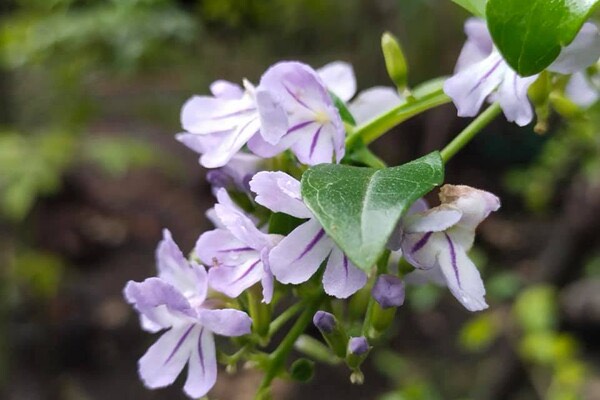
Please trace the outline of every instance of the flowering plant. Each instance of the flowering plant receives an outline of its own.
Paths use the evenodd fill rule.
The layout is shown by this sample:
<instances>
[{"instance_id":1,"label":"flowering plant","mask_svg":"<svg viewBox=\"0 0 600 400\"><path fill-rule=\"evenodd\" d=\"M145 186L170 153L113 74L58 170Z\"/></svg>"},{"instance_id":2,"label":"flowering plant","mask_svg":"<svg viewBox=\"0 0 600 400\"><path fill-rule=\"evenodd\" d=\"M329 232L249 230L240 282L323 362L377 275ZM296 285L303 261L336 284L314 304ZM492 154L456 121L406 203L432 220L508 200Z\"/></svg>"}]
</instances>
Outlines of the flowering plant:
<instances>
[{"instance_id":1,"label":"flowering plant","mask_svg":"<svg viewBox=\"0 0 600 400\"><path fill-rule=\"evenodd\" d=\"M476 227L501 206L499 198L484 190L444 183L444 165L502 111L508 121L527 126L537 113L537 130L544 130L551 106L564 115L565 104L583 109L597 100L593 66L600 54L600 35L595 25L584 22L592 8L543 14L559 20L569 19L556 51L556 43L531 43L530 36L543 35L545 27L532 19L527 37L505 39L512 13L529 14L529 6L514 7L515 0L457 1L476 15L465 23L467 39L452 77L434 79L410 89L407 84L408 68L400 46L394 37L385 33L381 41L387 69L395 87L377 87L356 94L357 85L351 65L337 61L318 69L297 61L284 61L271 66L256 85L244 80L242 85L220 80L210 85L211 96L195 96L184 104L180 117L184 131L176 136L179 141L200 155L200 165L210 169L208 177L218 202L207 214L216 228L201 235L187 259L166 229L156 252L158 275L141 282L128 282L124 296L139 313L142 328L151 332L166 331L139 361L139 373L146 387L157 388L172 384L187 364L184 392L192 398L204 397L217 380L217 361L232 371L241 360L265 372L264 376L256 398L269 398L271 382L278 377L305 379L311 375L311 362L302 358L287 368L287 358L295 345L308 354L347 363L354 383L362 382L361 364L389 327L397 310L405 301L405 286L433 282L446 287L469 312L487 309L484 283L468 252L474 244ZM395 126L420 113L452 101L460 116L477 117L444 148L400 166L388 167L367 146ZM344 313L344 299L366 293L369 299L358 313ZM236 352L228 354L217 351L213 335L235 337ZM298 341L311 322L319 331L324 341ZM439 205L431 208L423 198L439 186ZM545 45L555 54L541 63L536 56ZM284 339L270 352L275 334L286 328ZM523 50L515 65L512 49L520 39ZM486 100L492 104L478 115Z\"/></svg>"}]
</instances>

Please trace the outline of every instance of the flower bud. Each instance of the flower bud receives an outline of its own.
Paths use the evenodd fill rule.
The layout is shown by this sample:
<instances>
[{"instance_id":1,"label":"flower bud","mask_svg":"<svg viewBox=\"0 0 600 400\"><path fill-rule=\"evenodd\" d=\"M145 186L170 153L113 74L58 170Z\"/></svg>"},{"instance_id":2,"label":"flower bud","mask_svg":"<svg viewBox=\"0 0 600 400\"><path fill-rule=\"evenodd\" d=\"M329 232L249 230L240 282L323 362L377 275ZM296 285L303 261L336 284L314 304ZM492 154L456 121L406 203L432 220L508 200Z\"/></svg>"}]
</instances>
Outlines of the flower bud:
<instances>
[{"instance_id":1,"label":"flower bud","mask_svg":"<svg viewBox=\"0 0 600 400\"><path fill-rule=\"evenodd\" d=\"M359 337L354 337L349 339L348 344L346 362L351 370L357 370L361 364L365 359L370 351L370 347L367 339L363 336Z\"/></svg>"},{"instance_id":2,"label":"flower bud","mask_svg":"<svg viewBox=\"0 0 600 400\"><path fill-rule=\"evenodd\" d=\"M317 311L313 318L313 323L321 332L325 334L332 333L337 324L335 317L330 313L323 311Z\"/></svg>"},{"instance_id":3,"label":"flower bud","mask_svg":"<svg viewBox=\"0 0 600 400\"><path fill-rule=\"evenodd\" d=\"M402 93L407 89L408 72L408 66L401 47L397 39L390 32L385 32L382 37L381 41L381 45L388 74L398 89Z\"/></svg>"},{"instance_id":4,"label":"flower bud","mask_svg":"<svg viewBox=\"0 0 600 400\"><path fill-rule=\"evenodd\" d=\"M370 348L367 339L363 336L359 337L353 337L349 339L348 346L348 352L354 355L361 356L367 353Z\"/></svg>"},{"instance_id":5,"label":"flower bud","mask_svg":"<svg viewBox=\"0 0 600 400\"><path fill-rule=\"evenodd\" d=\"M398 307L403 305L405 297L405 289L403 281L396 276L388 274L381 274L377 279L372 290L372 296L383 309L386 309L392 307Z\"/></svg>"},{"instance_id":6,"label":"flower bud","mask_svg":"<svg viewBox=\"0 0 600 400\"><path fill-rule=\"evenodd\" d=\"M333 314L323 311L317 311L313 318L314 325L318 328L327 344L336 356L343 359L346 355L346 350L348 338L346 333Z\"/></svg>"}]
</instances>

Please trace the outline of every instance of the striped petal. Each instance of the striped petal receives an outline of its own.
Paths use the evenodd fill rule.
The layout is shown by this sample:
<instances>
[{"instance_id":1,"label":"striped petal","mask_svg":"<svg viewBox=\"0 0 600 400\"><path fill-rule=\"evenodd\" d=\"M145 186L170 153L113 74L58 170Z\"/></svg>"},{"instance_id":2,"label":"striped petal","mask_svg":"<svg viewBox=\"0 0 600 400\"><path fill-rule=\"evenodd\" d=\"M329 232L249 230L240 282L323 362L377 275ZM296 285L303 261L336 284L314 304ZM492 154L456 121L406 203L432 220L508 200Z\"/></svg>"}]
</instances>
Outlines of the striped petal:
<instances>
[{"instance_id":1,"label":"striped petal","mask_svg":"<svg viewBox=\"0 0 600 400\"><path fill-rule=\"evenodd\" d=\"M255 201L267 208L275 212L280 212L288 214L297 218L311 218L312 214L305 205L301 198L300 187L300 182L294 178L283 172L268 172L264 171L256 174L250 182L250 188L256 195Z\"/></svg>"},{"instance_id":2,"label":"striped petal","mask_svg":"<svg viewBox=\"0 0 600 400\"><path fill-rule=\"evenodd\" d=\"M329 257L323 277L323 286L326 293L332 296L343 299L350 296L363 287L367 281L367 275L361 270L352 264L339 248L334 247Z\"/></svg>"},{"instance_id":3,"label":"striped petal","mask_svg":"<svg viewBox=\"0 0 600 400\"><path fill-rule=\"evenodd\" d=\"M197 325L191 324L181 326L172 328L161 336L147 351L138 362L139 374L146 387L152 389L164 387L172 384L183 369L185 365L190 358L191 351L195 346L197 336L200 328Z\"/></svg>"},{"instance_id":4,"label":"striped petal","mask_svg":"<svg viewBox=\"0 0 600 400\"><path fill-rule=\"evenodd\" d=\"M269 262L271 270L277 280L283 283L287 283L298 284L306 281L316 272L322 263L327 258L333 247L333 243L325 233L318 221L311 219L298 227L286 237L276 246L271 251L269 255Z\"/></svg>"},{"instance_id":5,"label":"striped petal","mask_svg":"<svg viewBox=\"0 0 600 400\"><path fill-rule=\"evenodd\" d=\"M216 352L213 334L207 329L200 328L198 333L194 338L194 343L189 360L187 378L184 387L184 392L192 398L200 398L206 395L210 389L214 386L217 376L217 365Z\"/></svg>"}]
</instances>

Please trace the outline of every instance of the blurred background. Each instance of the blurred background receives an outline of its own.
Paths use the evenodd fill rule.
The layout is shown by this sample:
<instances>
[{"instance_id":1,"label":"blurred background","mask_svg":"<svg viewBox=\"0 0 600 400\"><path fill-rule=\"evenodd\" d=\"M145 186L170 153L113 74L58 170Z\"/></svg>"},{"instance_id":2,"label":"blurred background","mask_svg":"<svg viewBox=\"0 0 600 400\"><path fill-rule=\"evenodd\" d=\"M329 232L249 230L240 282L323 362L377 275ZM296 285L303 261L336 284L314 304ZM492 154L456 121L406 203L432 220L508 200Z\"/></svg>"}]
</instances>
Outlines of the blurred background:
<instances>
[{"instance_id":1,"label":"blurred background","mask_svg":"<svg viewBox=\"0 0 600 400\"><path fill-rule=\"evenodd\" d=\"M207 93L210 82L219 78L240 82L243 77L255 82L269 65L280 59L297 59L318 67L336 59L353 63L361 90L376 85L390 85L379 48L380 35L387 29L399 37L409 58L412 84L451 73L464 39L462 25L468 14L448 0L2 0L0 10L0 398L14 400L185 399L179 384L160 391L146 391L137 377L136 361L156 338L139 330L137 318L120 294L127 279L141 280L155 272L154 251L163 227L169 227L184 251L190 249L201 232L211 228L203 213L214 202L196 155L175 141L181 104L191 95ZM465 184L494 192L502 198L504 207L482 226L473 255L484 276L491 308L484 313L470 314L444 289L428 286L411 288L390 337L390 347L373 351L365 368L366 384L351 386L347 369L318 366L314 380L307 384L280 382L276 387L275 399L350 399L407 400L468 399L600 399L600 107L593 107L587 116L566 122L554 117L545 136L498 120L448 165L447 182ZM447 105L409 121L372 146L393 166L444 146L469 121L457 118L453 105ZM221 373L211 399L251 399L259 374L243 371L233 376Z\"/></svg>"}]
</instances>

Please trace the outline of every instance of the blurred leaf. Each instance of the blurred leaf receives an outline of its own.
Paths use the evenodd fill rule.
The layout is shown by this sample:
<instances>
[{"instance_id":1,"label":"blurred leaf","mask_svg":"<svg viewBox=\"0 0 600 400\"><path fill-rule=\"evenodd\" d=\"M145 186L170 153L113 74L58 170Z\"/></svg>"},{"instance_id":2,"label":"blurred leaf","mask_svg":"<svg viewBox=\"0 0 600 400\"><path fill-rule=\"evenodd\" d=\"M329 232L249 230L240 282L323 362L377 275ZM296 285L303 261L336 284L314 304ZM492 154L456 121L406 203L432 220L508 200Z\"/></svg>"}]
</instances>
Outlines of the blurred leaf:
<instances>
[{"instance_id":1,"label":"blurred leaf","mask_svg":"<svg viewBox=\"0 0 600 400\"><path fill-rule=\"evenodd\" d=\"M527 332L534 332L551 330L555 328L557 324L557 314L556 293L554 288L550 286L539 285L528 288L522 292L515 302L513 309L518 322L523 329Z\"/></svg>"},{"instance_id":2,"label":"blurred leaf","mask_svg":"<svg viewBox=\"0 0 600 400\"><path fill-rule=\"evenodd\" d=\"M72 161L74 154L75 138L67 133L50 131L31 136L26 136L13 132L0 133L0 171L4 171L0 178L0 203L3 213L11 219L18 220L24 218L31 208L37 197L50 194L59 188L63 171Z\"/></svg>"},{"instance_id":3,"label":"blurred leaf","mask_svg":"<svg viewBox=\"0 0 600 400\"><path fill-rule=\"evenodd\" d=\"M577 349L577 343L571 335L560 333L556 333L552 331L542 331L528 334L520 341L519 350L523 358L540 365L555 366L571 359L576 355Z\"/></svg>"},{"instance_id":4,"label":"blurred leaf","mask_svg":"<svg viewBox=\"0 0 600 400\"><path fill-rule=\"evenodd\" d=\"M500 334L500 328L494 314L487 312L486 313L478 314L464 324L459 334L459 342L462 348L471 352L477 352L482 351L489 347Z\"/></svg>"},{"instance_id":5,"label":"blurred leaf","mask_svg":"<svg viewBox=\"0 0 600 400\"><path fill-rule=\"evenodd\" d=\"M407 289L411 292L407 295L408 305L417 312L426 312L432 310L436 306L442 295L442 291L440 287L432 284L427 284L425 285L414 286Z\"/></svg>"},{"instance_id":6,"label":"blurred leaf","mask_svg":"<svg viewBox=\"0 0 600 400\"><path fill-rule=\"evenodd\" d=\"M103 168L106 172L115 176L120 176L132 168L137 167L143 167L157 163L160 159L158 154L155 150L149 143L136 139L124 137L91 137L84 140L82 144L82 159L91 161Z\"/></svg>"},{"instance_id":7,"label":"blurred leaf","mask_svg":"<svg viewBox=\"0 0 600 400\"><path fill-rule=\"evenodd\" d=\"M490 277L486 282L486 286L487 294L492 298L499 301L503 301L511 299L517 294L522 285L522 280L518 274L511 272L501 272Z\"/></svg>"},{"instance_id":8,"label":"blurred leaf","mask_svg":"<svg viewBox=\"0 0 600 400\"><path fill-rule=\"evenodd\" d=\"M19 282L29 288L35 295L46 298L56 295L64 272L64 265L61 259L54 254L38 251L31 250L18 255L15 261L15 266L14 271Z\"/></svg>"}]
</instances>

